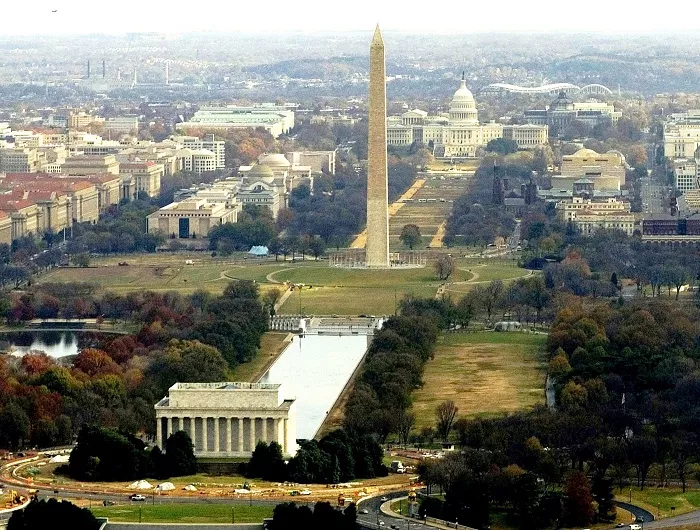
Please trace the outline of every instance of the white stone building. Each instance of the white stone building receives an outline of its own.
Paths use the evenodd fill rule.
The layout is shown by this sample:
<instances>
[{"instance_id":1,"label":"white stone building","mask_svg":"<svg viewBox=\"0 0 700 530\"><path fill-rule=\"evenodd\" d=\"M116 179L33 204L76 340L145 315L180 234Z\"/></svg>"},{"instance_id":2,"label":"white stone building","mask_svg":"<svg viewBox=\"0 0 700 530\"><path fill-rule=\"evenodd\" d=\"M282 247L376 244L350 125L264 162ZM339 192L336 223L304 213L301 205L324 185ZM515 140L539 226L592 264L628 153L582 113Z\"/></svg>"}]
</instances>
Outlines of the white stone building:
<instances>
[{"instance_id":1,"label":"white stone building","mask_svg":"<svg viewBox=\"0 0 700 530\"><path fill-rule=\"evenodd\" d=\"M631 236L634 232L635 216L630 211L630 203L611 198L604 201L596 201L579 197L574 197L571 199L557 202L555 208L558 216L562 221L572 223L580 233L588 235L592 234L599 229L611 229L620 230Z\"/></svg>"},{"instance_id":2,"label":"white stone building","mask_svg":"<svg viewBox=\"0 0 700 530\"><path fill-rule=\"evenodd\" d=\"M214 383L176 383L169 389L168 394L155 405L157 425L156 444L162 448L167 437L180 430L187 432L193 442L195 456L201 458L250 457L258 441L273 442L281 444L283 454L291 456L296 453L296 413L295 400L281 398L279 384L232 382Z\"/></svg>"},{"instance_id":3,"label":"white stone building","mask_svg":"<svg viewBox=\"0 0 700 530\"><path fill-rule=\"evenodd\" d=\"M263 128L276 138L294 128L294 112L291 108L269 104L263 104L249 107L240 107L233 105L213 107L202 107L188 121L176 124L176 129L185 131L192 128L210 131L221 131L244 128L254 129L259 127Z\"/></svg>"},{"instance_id":4,"label":"white stone building","mask_svg":"<svg viewBox=\"0 0 700 530\"><path fill-rule=\"evenodd\" d=\"M671 158L693 158L700 145L700 109L694 109L683 113L672 114L668 121L664 125L663 135L664 137L664 156Z\"/></svg>"},{"instance_id":5,"label":"white stone building","mask_svg":"<svg viewBox=\"0 0 700 530\"><path fill-rule=\"evenodd\" d=\"M393 116L387 119L387 145L406 146L418 141L434 149L436 156L453 157L477 157L477 149L486 146L489 141L499 138L513 139L521 149L532 149L540 145L545 145L548 140L548 127L544 125L505 125L495 122L480 124L474 98L463 78L451 101L448 115L430 116L424 111L417 109L407 111L399 117Z\"/></svg>"}]
</instances>

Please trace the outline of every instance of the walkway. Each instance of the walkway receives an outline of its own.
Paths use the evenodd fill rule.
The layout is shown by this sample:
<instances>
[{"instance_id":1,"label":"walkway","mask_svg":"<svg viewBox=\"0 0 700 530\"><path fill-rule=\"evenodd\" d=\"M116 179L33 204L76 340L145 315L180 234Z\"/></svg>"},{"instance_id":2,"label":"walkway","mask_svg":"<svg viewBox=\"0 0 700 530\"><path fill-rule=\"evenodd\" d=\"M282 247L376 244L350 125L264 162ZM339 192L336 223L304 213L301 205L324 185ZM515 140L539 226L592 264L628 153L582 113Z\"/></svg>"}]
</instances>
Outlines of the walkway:
<instances>
[{"instance_id":1,"label":"walkway","mask_svg":"<svg viewBox=\"0 0 700 530\"><path fill-rule=\"evenodd\" d=\"M404 201L411 198L422 188L426 181L425 179L417 179L412 186L393 203L388 208L388 212L389 218L396 214L404 205ZM367 232L366 227L355 239L349 247L358 249L365 248L366 244Z\"/></svg>"},{"instance_id":2,"label":"walkway","mask_svg":"<svg viewBox=\"0 0 700 530\"><path fill-rule=\"evenodd\" d=\"M446 230L446 220L440 224L436 233L433 237L429 245L429 248L439 248L443 247L443 241L445 236Z\"/></svg>"}]
</instances>

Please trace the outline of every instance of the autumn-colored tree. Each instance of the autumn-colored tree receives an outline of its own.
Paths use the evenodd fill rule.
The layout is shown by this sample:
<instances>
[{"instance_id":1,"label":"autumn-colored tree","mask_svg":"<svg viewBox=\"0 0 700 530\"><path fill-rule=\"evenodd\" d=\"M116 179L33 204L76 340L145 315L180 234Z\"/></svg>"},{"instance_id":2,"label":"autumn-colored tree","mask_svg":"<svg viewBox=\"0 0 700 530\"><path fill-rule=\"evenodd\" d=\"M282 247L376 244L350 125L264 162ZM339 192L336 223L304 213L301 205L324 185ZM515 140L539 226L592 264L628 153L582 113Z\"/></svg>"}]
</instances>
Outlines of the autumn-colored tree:
<instances>
[{"instance_id":1,"label":"autumn-colored tree","mask_svg":"<svg viewBox=\"0 0 700 530\"><path fill-rule=\"evenodd\" d=\"M572 369L567 356L563 349L560 348L559 347L554 356L550 361L548 367L548 374L553 377L560 377L564 376L569 373Z\"/></svg>"},{"instance_id":2,"label":"autumn-colored tree","mask_svg":"<svg viewBox=\"0 0 700 530\"><path fill-rule=\"evenodd\" d=\"M120 368L108 354L101 350L93 348L85 348L79 353L74 362L74 366L89 376L112 374L116 374L120 372Z\"/></svg>"},{"instance_id":3,"label":"autumn-colored tree","mask_svg":"<svg viewBox=\"0 0 700 530\"><path fill-rule=\"evenodd\" d=\"M31 352L33 353L28 353L23 356L20 363L21 368L29 375L36 375L45 372L50 367L55 364L52 358L43 352Z\"/></svg>"},{"instance_id":4,"label":"autumn-colored tree","mask_svg":"<svg viewBox=\"0 0 700 530\"><path fill-rule=\"evenodd\" d=\"M576 527L589 526L594 514L593 499L587 477L582 471L570 471L564 487L565 504L564 511L565 520L567 526Z\"/></svg>"}]
</instances>

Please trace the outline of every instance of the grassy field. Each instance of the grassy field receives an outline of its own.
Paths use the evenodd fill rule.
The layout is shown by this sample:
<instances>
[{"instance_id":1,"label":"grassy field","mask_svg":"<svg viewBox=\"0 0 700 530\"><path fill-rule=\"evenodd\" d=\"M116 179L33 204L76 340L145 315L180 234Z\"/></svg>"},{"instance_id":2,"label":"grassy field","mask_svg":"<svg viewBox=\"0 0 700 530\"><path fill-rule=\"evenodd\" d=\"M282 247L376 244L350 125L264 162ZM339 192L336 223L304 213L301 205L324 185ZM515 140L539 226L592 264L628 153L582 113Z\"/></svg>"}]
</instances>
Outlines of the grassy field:
<instances>
[{"instance_id":1,"label":"grassy field","mask_svg":"<svg viewBox=\"0 0 700 530\"><path fill-rule=\"evenodd\" d=\"M92 513L97 517L107 517L111 521L129 522L188 523L232 523L232 510L236 523L256 523L272 516L273 505L257 505L249 506L245 504L232 505L228 504L171 504L153 505L146 503L134 504L92 508Z\"/></svg>"},{"instance_id":2,"label":"grassy field","mask_svg":"<svg viewBox=\"0 0 700 530\"><path fill-rule=\"evenodd\" d=\"M441 282L437 279L431 266L423 268L395 270L368 270L331 268L326 261L276 261L272 259L261 261L245 260L240 256L226 259L193 253L160 253L96 258L90 268L58 268L40 277L39 282L90 282L112 291L123 294L136 291L150 290L163 292L173 290L187 295L200 288L219 294L230 281L237 279L257 282L262 292L268 289L286 289L282 282L304 283L307 287L300 293L294 292L280 310L284 314L297 314L300 310L307 314L343 314L347 315L370 314L393 314L398 301L408 295L424 297L434 297ZM506 280L522 276L528 273L511 262L460 257L464 251L455 249L457 270L450 278L447 293L458 297L477 283L498 279ZM185 265L186 259L193 259L194 265ZM129 266L119 266L118 262L126 262Z\"/></svg>"},{"instance_id":3,"label":"grassy field","mask_svg":"<svg viewBox=\"0 0 700 530\"><path fill-rule=\"evenodd\" d=\"M289 343L285 340L289 333L282 333L268 332L263 335L260 348L259 353L252 361L238 366L233 370L232 380L236 381L253 382L257 382L271 364Z\"/></svg>"},{"instance_id":4,"label":"grassy field","mask_svg":"<svg viewBox=\"0 0 700 530\"><path fill-rule=\"evenodd\" d=\"M444 334L440 337L434 358L426 364L423 387L413 393L413 410L416 415L416 428L434 426L436 406L443 401L452 399L458 407L460 416L478 416L512 412L528 408L544 401L544 350L546 335L518 333L483 332L464 334Z\"/></svg>"},{"instance_id":5,"label":"grassy field","mask_svg":"<svg viewBox=\"0 0 700 530\"><path fill-rule=\"evenodd\" d=\"M662 488L648 487L643 491L633 486L632 491L632 503L641 507L651 512L656 516L667 517L674 515L679 515L700 509L700 490L688 488L684 494L680 488ZM624 490L620 492L616 489L617 494L616 499L625 502L629 502L629 490Z\"/></svg>"}]
</instances>

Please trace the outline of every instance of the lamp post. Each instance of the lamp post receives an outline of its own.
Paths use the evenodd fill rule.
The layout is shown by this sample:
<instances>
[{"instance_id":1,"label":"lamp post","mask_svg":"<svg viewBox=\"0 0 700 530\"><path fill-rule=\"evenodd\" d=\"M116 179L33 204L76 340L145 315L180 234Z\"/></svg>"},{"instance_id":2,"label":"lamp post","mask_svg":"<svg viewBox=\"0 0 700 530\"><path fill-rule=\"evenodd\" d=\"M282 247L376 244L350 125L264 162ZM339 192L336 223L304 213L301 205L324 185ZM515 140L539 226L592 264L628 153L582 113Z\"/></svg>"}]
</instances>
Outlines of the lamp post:
<instances>
[{"instance_id":1,"label":"lamp post","mask_svg":"<svg viewBox=\"0 0 700 530\"><path fill-rule=\"evenodd\" d=\"M234 506L232 506L231 509L231 517L232 525L235 524L235 517Z\"/></svg>"}]
</instances>

